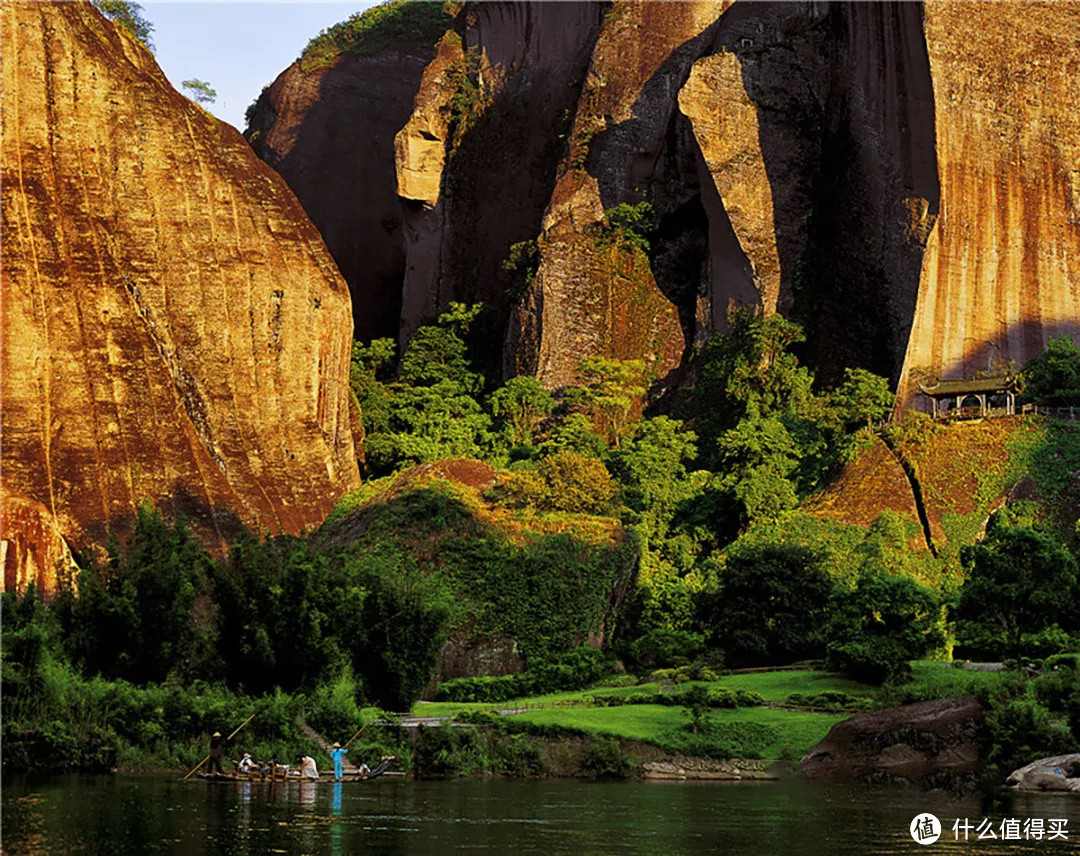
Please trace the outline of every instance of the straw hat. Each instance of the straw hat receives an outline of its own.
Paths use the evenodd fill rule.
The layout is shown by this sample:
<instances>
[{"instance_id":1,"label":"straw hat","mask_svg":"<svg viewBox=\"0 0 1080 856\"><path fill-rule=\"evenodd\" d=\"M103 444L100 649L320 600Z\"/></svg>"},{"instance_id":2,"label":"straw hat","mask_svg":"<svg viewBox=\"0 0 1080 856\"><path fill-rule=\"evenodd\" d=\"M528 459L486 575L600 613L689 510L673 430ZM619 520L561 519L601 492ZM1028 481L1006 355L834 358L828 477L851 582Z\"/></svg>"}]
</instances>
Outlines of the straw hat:
<instances>
[{"instance_id":1,"label":"straw hat","mask_svg":"<svg viewBox=\"0 0 1080 856\"><path fill-rule=\"evenodd\" d=\"M221 736L220 732L215 731L212 735L212 737L219 737Z\"/></svg>"},{"instance_id":2,"label":"straw hat","mask_svg":"<svg viewBox=\"0 0 1080 856\"><path fill-rule=\"evenodd\" d=\"M341 748L340 745L340 743L336 742L332 744L332 748Z\"/></svg>"},{"instance_id":3,"label":"straw hat","mask_svg":"<svg viewBox=\"0 0 1080 856\"><path fill-rule=\"evenodd\" d=\"M250 753L244 753L243 758L246 759L251 759L251 757Z\"/></svg>"}]
</instances>

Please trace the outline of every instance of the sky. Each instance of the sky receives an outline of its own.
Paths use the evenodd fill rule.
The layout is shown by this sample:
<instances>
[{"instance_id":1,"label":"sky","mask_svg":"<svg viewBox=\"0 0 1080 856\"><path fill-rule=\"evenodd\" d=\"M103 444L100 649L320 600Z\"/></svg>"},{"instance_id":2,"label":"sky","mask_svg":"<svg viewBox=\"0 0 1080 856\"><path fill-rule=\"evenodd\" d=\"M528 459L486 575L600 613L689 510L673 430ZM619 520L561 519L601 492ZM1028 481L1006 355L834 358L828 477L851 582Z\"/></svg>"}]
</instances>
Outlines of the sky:
<instances>
[{"instance_id":1,"label":"sky","mask_svg":"<svg viewBox=\"0 0 1080 856\"><path fill-rule=\"evenodd\" d=\"M359 0L349 3L314 0L303 2L215 2L211 0L188 0L184 2L156 2L141 0L144 17L152 23L156 60L175 88L182 93L181 82L191 78L205 80L217 93L216 103L203 105L213 114L243 131L245 110L257 97L264 86L269 84L298 57L308 41L322 30L376 4L373 0Z\"/></svg>"}]
</instances>

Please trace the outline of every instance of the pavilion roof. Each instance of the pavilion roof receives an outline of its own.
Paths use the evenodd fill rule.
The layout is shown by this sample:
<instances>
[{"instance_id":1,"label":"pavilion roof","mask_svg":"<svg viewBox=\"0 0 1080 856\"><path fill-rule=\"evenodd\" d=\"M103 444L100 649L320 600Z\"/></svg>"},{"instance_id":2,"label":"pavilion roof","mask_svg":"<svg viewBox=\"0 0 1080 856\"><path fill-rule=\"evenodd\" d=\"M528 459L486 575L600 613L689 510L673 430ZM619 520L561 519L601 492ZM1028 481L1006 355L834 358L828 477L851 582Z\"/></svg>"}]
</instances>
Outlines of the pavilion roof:
<instances>
[{"instance_id":1,"label":"pavilion roof","mask_svg":"<svg viewBox=\"0 0 1080 856\"><path fill-rule=\"evenodd\" d=\"M932 397L961 395L975 393L1014 392L1018 391L1015 377L1002 376L998 377L948 380L942 380L933 385L918 384L923 393Z\"/></svg>"}]
</instances>

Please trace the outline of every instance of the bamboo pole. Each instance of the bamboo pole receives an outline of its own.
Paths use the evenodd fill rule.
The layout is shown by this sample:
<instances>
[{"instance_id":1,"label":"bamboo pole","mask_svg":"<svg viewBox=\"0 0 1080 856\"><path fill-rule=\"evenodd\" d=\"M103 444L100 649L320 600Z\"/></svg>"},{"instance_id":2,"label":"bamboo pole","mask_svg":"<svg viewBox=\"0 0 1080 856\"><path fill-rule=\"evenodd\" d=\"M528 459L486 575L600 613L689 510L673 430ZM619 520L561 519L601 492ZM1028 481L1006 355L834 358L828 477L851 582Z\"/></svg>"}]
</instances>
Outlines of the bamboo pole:
<instances>
[{"instance_id":1,"label":"bamboo pole","mask_svg":"<svg viewBox=\"0 0 1080 856\"><path fill-rule=\"evenodd\" d=\"M255 714L254 713L226 737L226 743L232 739L236 734L254 718ZM210 758L210 754L209 754L198 763L183 779L184 782L192 775Z\"/></svg>"},{"instance_id":2,"label":"bamboo pole","mask_svg":"<svg viewBox=\"0 0 1080 856\"><path fill-rule=\"evenodd\" d=\"M346 742L342 748L347 749L348 747L374 720L372 720L365 724Z\"/></svg>"}]
</instances>

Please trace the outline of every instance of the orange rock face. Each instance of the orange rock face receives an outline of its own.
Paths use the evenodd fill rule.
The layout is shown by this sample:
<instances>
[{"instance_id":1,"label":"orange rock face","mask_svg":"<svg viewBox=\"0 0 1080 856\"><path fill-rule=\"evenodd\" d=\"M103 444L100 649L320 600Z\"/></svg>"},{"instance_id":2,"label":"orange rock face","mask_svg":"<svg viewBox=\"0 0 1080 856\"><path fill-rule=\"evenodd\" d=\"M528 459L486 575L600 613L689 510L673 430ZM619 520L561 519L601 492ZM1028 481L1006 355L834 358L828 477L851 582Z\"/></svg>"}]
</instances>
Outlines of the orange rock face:
<instances>
[{"instance_id":1,"label":"orange rock face","mask_svg":"<svg viewBox=\"0 0 1080 856\"><path fill-rule=\"evenodd\" d=\"M112 532L123 534L137 502L147 498L168 512L185 512L207 544L220 546L240 521L262 531L293 532L318 524L342 492L359 484L350 420L348 381L351 325L348 293L318 233L279 176L257 159L241 136L174 91L147 51L86 3L3 3L3 294L2 349L4 537L9 557L31 542L26 513L9 514L13 498L52 521L32 526L58 532L74 550ZM22 566L48 569L60 554L57 541ZM5 567L5 579L27 580Z\"/></svg>"},{"instance_id":2,"label":"orange rock face","mask_svg":"<svg viewBox=\"0 0 1080 856\"><path fill-rule=\"evenodd\" d=\"M1012 360L1020 365L1041 353L1050 337L1080 334L1080 69L1080 2L1015 3L941 2L930 0L925 6L925 29L934 85L937 154L941 184L941 210L923 261L918 304L906 358L903 393L911 394L910 374L925 369L942 377L966 377Z\"/></svg>"}]
</instances>

